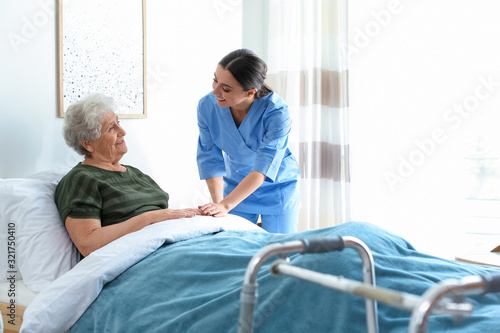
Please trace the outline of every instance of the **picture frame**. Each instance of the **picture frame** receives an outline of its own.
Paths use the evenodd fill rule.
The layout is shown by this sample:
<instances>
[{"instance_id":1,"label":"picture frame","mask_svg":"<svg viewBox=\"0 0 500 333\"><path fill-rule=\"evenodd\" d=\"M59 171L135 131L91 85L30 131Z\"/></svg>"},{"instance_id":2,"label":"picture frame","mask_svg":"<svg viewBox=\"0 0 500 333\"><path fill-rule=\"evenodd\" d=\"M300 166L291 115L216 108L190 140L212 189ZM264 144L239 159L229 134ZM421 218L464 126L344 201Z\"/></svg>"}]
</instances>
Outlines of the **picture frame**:
<instances>
[{"instance_id":1,"label":"picture frame","mask_svg":"<svg viewBox=\"0 0 500 333\"><path fill-rule=\"evenodd\" d=\"M87 95L94 93L101 93L113 97L116 105L116 112L120 118L147 118L146 30L146 0L57 0L57 55L58 89L58 116L63 117L68 106Z\"/></svg>"}]
</instances>

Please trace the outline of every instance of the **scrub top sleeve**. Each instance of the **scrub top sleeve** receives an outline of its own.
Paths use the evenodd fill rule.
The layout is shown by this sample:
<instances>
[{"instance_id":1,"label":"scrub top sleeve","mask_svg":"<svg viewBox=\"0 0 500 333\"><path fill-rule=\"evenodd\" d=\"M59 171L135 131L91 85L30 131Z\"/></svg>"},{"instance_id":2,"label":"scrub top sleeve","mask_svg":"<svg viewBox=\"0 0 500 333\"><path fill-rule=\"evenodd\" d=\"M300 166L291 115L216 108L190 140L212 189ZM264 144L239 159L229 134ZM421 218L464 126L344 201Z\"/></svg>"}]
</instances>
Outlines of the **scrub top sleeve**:
<instances>
[{"instance_id":1,"label":"scrub top sleeve","mask_svg":"<svg viewBox=\"0 0 500 333\"><path fill-rule=\"evenodd\" d=\"M214 144L209 128L198 110L198 116L199 136L197 150L197 161L200 179L207 179L226 175L224 160L222 150Z\"/></svg>"},{"instance_id":2,"label":"scrub top sleeve","mask_svg":"<svg viewBox=\"0 0 500 333\"><path fill-rule=\"evenodd\" d=\"M269 111L264 120L264 125L266 130L261 142L252 170L260 172L266 175L268 181L274 181L277 175L285 153L287 149L288 141L288 135L291 129L291 119L286 106Z\"/></svg>"}]
</instances>

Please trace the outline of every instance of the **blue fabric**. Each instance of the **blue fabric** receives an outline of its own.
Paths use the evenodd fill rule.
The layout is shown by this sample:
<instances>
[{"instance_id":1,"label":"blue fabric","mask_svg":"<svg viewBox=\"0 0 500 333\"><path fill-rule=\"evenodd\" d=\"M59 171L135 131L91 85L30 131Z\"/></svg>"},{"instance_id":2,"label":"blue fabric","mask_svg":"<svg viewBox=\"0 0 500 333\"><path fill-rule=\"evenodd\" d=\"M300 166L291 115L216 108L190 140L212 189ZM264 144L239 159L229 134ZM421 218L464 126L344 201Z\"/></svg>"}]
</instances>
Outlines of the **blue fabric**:
<instances>
[{"instance_id":1,"label":"blue fabric","mask_svg":"<svg viewBox=\"0 0 500 333\"><path fill-rule=\"evenodd\" d=\"M255 224L257 224L260 215L261 221L261 227L268 232L273 233L290 233L297 232L298 224L298 220L299 214L297 213L292 214L272 215L265 215L246 213L238 212L232 209L231 214L239 216L244 218Z\"/></svg>"},{"instance_id":2,"label":"blue fabric","mask_svg":"<svg viewBox=\"0 0 500 333\"><path fill-rule=\"evenodd\" d=\"M370 224L351 222L335 227L287 235L234 231L228 231L196 238L164 246L129 269L105 286L101 294L73 327L72 332L236 332L238 325L240 293L244 275L248 262L257 251L270 243L313 237L333 235L352 236L363 240L372 251L376 266L376 278L378 286L420 295L441 280L500 271L482 266L445 260L420 253L404 240ZM263 266L258 275L258 298L254 320L254 332L366 332L365 303L364 299L289 277L272 277L268 271L270 261ZM497 332L500 325L500 293L471 297L474 307L473 315L465 318L458 327L448 316L432 316L427 328L427 332ZM291 256L292 265L362 281L361 260L355 250L348 248L341 252ZM411 313L384 305L378 304L380 332L407 332Z\"/></svg>"},{"instance_id":3,"label":"blue fabric","mask_svg":"<svg viewBox=\"0 0 500 333\"><path fill-rule=\"evenodd\" d=\"M262 98L255 99L248 113L240 126L236 127L229 108L222 108L217 105L215 94L210 93L201 99L198 105L198 116L199 136L197 154L198 167L201 180L222 176L224 177L224 195L226 196L252 171L259 171L267 177L263 185L237 206L235 210L242 212L258 214L287 214L298 212L300 205L300 192L298 188L300 173L297 161L288 148L288 137L291 127L291 120L286 103L277 94L272 93Z\"/></svg>"}]
</instances>

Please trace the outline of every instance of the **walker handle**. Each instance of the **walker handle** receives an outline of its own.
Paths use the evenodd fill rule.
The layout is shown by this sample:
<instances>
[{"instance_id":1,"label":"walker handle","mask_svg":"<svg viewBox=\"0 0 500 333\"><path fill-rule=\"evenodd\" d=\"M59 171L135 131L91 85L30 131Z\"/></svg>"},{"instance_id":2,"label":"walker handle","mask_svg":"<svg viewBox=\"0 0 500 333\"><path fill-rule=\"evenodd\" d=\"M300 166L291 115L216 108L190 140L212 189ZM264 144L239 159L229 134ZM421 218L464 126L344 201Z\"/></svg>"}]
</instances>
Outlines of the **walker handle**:
<instances>
[{"instance_id":1,"label":"walker handle","mask_svg":"<svg viewBox=\"0 0 500 333\"><path fill-rule=\"evenodd\" d=\"M344 249L345 245L344 241L342 237L337 235L338 236L321 237L317 238L303 239L301 241L304 246L301 254L312 253L322 253L336 251L341 251Z\"/></svg>"},{"instance_id":2,"label":"walker handle","mask_svg":"<svg viewBox=\"0 0 500 333\"><path fill-rule=\"evenodd\" d=\"M485 293L493 293L500 292L500 274L498 273L494 273L496 274L484 275L480 276L482 277L485 283Z\"/></svg>"}]
</instances>

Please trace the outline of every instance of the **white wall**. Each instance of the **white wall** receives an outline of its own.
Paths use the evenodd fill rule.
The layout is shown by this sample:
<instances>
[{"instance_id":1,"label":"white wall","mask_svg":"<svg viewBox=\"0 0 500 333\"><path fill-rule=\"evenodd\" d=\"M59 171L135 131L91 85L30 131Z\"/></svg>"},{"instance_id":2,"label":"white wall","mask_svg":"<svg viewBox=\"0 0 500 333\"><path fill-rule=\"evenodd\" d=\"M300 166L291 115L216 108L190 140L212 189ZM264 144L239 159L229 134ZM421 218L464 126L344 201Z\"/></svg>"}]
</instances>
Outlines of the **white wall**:
<instances>
[{"instance_id":1,"label":"white wall","mask_svg":"<svg viewBox=\"0 0 500 333\"><path fill-rule=\"evenodd\" d=\"M266 42L267 34L267 10L265 10L264 4L266 0L242 0L243 11L242 34L242 47L250 49L256 53L260 57L267 62L267 40Z\"/></svg>"},{"instance_id":2,"label":"white wall","mask_svg":"<svg viewBox=\"0 0 500 333\"><path fill-rule=\"evenodd\" d=\"M153 177L171 196L171 207L192 206L208 201L208 192L204 183L199 180L196 162L197 127L196 116L197 101L205 94L211 91L211 82L217 62L231 50L241 47L242 31L242 6L240 1L224 0L207 1L203 0L177 1L147 0L147 31L148 119L123 119L122 124L127 132L126 140L129 150L121 162L136 166ZM55 0L0 1L0 92L0 157L0 178L21 177L59 165L72 166L82 159L66 146L61 134L63 120L57 117L56 38Z\"/></svg>"},{"instance_id":3,"label":"white wall","mask_svg":"<svg viewBox=\"0 0 500 333\"><path fill-rule=\"evenodd\" d=\"M500 88L497 83L490 94L459 125L444 118L453 108L475 94L483 78L500 82L500 46L498 40L500 3L495 0L419 0L349 0L350 26L350 129L352 168L352 219L372 222L407 238L421 250L448 256L453 255L461 245L460 240L463 223L463 148L480 128L485 134L498 133L500 96ZM265 48L252 33L251 22L247 22L242 32L242 2L232 0L201 0L179 1L147 0L148 119L123 119L129 151L122 162L137 166L152 176L172 196L171 207L193 206L209 198L205 184L198 180L195 158L197 134L196 103L201 96L210 91L213 71L218 60L229 51L243 45L255 49L264 56ZM55 0L5 0L0 2L0 178L21 177L59 165L72 166L80 160L79 156L66 147L61 135L62 119L57 118L56 73L56 28L54 10ZM424 157L413 170L402 176L401 160L411 157ZM419 147L430 139L439 140L427 154ZM386 174L400 175L402 180L391 184ZM256 23L255 34L260 34L262 23Z\"/></svg>"},{"instance_id":4,"label":"white wall","mask_svg":"<svg viewBox=\"0 0 500 333\"><path fill-rule=\"evenodd\" d=\"M476 1L470 0L350 0L350 132L352 160L352 219L372 222L407 238L420 250L449 257L467 249L470 244L464 243L464 231L475 227L468 224L467 216L481 211L466 212L466 198L468 191L464 163L467 147L477 135L487 136L498 154L500 139L498 127L500 123L500 46L498 42L500 2L493 0ZM484 80L494 83L485 85Z\"/></svg>"},{"instance_id":5,"label":"white wall","mask_svg":"<svg viewBox=\"0 0 500 333\"><path fill-rule=\"evenodd\" d=\"M60 122L56 118L56 57L54 5L41 6L35 1L2 1L0 11L0 29L1 33L0 46L1 51L0 82L1 95L0 110L0 153L2 160L0 167L0 177L14 177L21 176L48 166L53 161L66 162L67 153L60 135Z\"/></svg>"}]
</instances>

